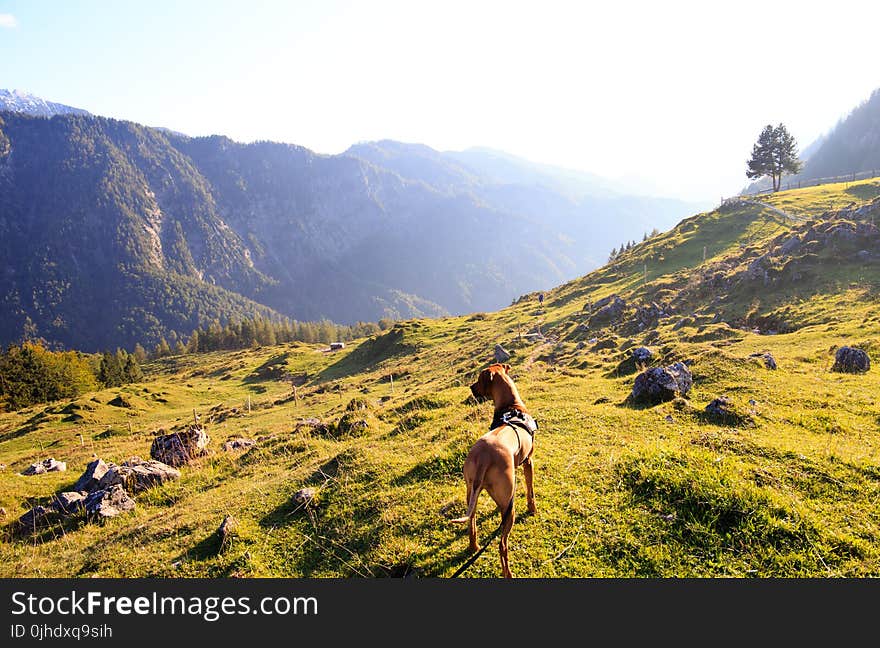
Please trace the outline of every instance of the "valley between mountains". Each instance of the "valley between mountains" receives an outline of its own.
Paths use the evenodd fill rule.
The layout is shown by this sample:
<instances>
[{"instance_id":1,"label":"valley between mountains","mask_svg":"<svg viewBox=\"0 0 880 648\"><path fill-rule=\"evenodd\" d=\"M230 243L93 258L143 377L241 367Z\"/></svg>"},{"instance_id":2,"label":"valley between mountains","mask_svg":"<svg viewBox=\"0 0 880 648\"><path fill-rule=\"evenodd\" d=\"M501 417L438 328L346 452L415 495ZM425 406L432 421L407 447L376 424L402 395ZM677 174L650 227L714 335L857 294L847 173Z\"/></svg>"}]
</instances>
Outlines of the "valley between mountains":
<instances>
[{"instance_id":1,"label":"valley between mountains","mask_svg":"<svg viewBox=\"0 0 880 648\"><path fill-rule=\"evenodd\" d=\"M146 362L143 381L0 415L0 575L7 577L403 577L451 576L467 558L467 530L448 522L466 511L461 467L469 448L491 423L491 405L473 402L468 386L501 346L523 399L539 423L534 460L538 514L527 516L521 479L516 496L517 519L510 537L511 570L519 577L862 577L880 574L880 377L875 364L854 373L834 370L841 347L857 348L876 363L880 352L880 182L870 180L785 191L752 201L733 199L637 244L589 274L542 293L524 292L509 305L444 317L411 317L372 337L355 340L336 350L300 343L166 357ZM179 477L133 492L133 507L102 521L81 511L60 515L52 506L56 494L70 491L89 463L99 459L119 466L135 456L147 459L157 435L188 430L194 422L210 437L202 455L179 466ZM233 217L240 184L254 182L243 172L225 176L231 142L177 142L110 121L94 127L73 120L12 124L14 139L40 128L80 128L84 138L120 138L130 155L149 153L150 186L177 191L162 180L170 165L182 172L197 158L227 194L192 213L205 245L224 245L233 232L207 225L223 204ZM687 367L692 384L658 403L631 398L638 374L679 363ZM273 293L258 260L230 251L229 264L212 268L213 276L233 279L246 295ZM311 159L301 152L277 149L277 164L350 165L358 177L380 173L351 161ZM468 577L498 577L498 557L491 547L464 573ZM484 495L478 512L481 544L497 525L498 514ZM161 242L167 262L189 268L183 247L174 248L174 227ZM51 458L66 463L66 470L23 476L30 465ZM388 179L381 200L425 192ZM29 529L19 518L40 505L48 511ZM151 234L143 229L138 249L150 260ZM108 145L95 160L108 160L117 153ZM284 267L267 249L261 262ZM120 192L118 204L142 198ZM191 197L203 189L193 176Z\"/></svg>"}]
</instances>

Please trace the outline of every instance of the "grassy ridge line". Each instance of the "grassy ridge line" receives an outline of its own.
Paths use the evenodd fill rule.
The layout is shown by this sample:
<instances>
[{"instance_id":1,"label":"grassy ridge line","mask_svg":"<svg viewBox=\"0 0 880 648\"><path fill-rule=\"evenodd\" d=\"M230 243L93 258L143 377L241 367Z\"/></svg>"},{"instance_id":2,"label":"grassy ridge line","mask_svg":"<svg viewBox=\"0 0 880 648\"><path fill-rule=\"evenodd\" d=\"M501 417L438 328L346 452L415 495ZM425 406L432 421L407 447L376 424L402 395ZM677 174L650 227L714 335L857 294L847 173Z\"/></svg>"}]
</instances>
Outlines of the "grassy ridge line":
<instances>
[{"instance_id":1,"label":"grassy ridge line","mask_svg":"<svg viewBox=\"0 0 880 648\"><path fill-rule=\"evenodd\" d=\"M880 351L880 306L858 289L817 294L792 306L817 320L785 335L758 335L706 320L675 329L676 317L655 328L650 346L665 359L694 358L695 385L688 401L638 409L621 406L634 378L622 360L645 336L598 332L618 347L594 351L577 346L598 333L579 333L585 303L616 292L633 302L679 287L701 264L705 245L708 265L765 243L792 227L754 209L699 214L590 275L548 292L543 312L531 298L493 314L401 323L386 336L349 345L344 351L325 355L303 344L168 359L150 364L146 383L86 395L77 400L0 415L0 460L10 466L0 473L0 505L7 509L0 552L2 576L325 576L450 575L466 557L465 530L446 521L465 510L461 466L468 447L488 426L491 406L469 403L467 386L499 341L511 351L516 384L541 425L535 459L539 515L520 517L511 536L511 568L520 576L860 576L880 574L880 516L876 504L880 481L878 371L854 377L829 373L832 346L852 341ZM240 410L221 422L208 422L214 455L184 469L182 480L138 495L135 513L98 525L75 520L32 539L14 534L11 522L31 504L71 485L94 453L112 462L148 453L152 430L186 424L195 408L203 417L217 404ZM367 431L333 438L294 429L302 416L338 422L354 398L368 402ZM721 426L700 415L707 401L727 393L742 412L752 408L753 425ZM823 186L772 197L819 209L850 196L848 187ZM47 454L68 462L69 472L26 478L15 473ZM257 370L273 363L308 378L293 406L288 384ZM222 553L213 533L226 513L240 520L240 536ZM290 496L306 484L317 488L319 505L312 514L293 503ZM259 446L244 453L223 453L221 443L234 435L260 438ZM498 576L497 555L489 550L466 573L474 577ZM539 325L556 344L518 342L517 332ZM498 522L487 497L480 505L481 538ZM747 356L771 350L781 367L771 373ZM131 409L106 404L123 393ZM877 184L865 183L864 201L877 194ZM521 484L516 507L525 509ZM649 262L647 285L641 273Z\"/></svg>"}]
</instances>

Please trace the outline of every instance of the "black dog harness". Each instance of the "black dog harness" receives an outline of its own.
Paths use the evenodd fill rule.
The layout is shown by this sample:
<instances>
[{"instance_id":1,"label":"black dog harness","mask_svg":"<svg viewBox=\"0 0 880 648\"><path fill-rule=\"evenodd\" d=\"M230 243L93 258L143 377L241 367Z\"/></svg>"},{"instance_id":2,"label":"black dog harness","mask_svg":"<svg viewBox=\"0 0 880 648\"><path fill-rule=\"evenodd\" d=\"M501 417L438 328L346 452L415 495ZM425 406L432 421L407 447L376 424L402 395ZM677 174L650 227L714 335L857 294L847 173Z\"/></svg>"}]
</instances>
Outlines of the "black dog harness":
<instances>
[{"instance_id":1,"label":"black dog harness","mask_svg":"<svg viewBox=\"0 0 880 648\"><path fill-rule=\"evenodd\" d=\"M518 430L521 429L528 433L533 438L538 429L538 423L533 417L522 411L512 408L498 413L493 419L490 430L494 429L503 425L508 425L513 429L517 436L518 446L516 455L519 455L522 447L521 438Z\"/></svg>"}]
</instances>

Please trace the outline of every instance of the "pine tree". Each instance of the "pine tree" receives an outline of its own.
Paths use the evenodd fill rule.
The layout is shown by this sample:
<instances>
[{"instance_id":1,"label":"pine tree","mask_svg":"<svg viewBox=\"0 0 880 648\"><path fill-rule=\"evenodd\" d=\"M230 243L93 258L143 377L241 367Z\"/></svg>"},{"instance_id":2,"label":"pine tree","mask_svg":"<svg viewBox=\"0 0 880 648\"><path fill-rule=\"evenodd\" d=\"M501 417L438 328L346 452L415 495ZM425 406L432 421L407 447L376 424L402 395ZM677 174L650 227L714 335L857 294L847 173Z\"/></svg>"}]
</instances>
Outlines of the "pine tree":
<instances>
[{"instance_id":1,"label":"pine tree","mask_svg":"<svg viewBox=\"0 0 880 648\"><path fill-rule=\"evenodd\" d=\"M781 185L781 180L784 173L798 173L803 166L797 155L797 147L794 137L789 133L784 125L780 123L775 127L769 124L764 127L754 145L751 157L748 161L746 174L749 179L753 179L768 176L772 179L773 192L778 191Z\"/></svg>"},{"instance_id":2,"label":"pine tree","mask_svg":"<svg viewBox=\"0 0 880 648\"><path fill-rule=\"evenodd\" d=\"M166 339L162 337L159 342L156 346L154 350L154 357L157 358L167 357L171 354L171 350L169 345Z\"/></svg>"},{"instance_id":3,"label":"pine tree","mask_svg":"<svg viewBox=\"0 0 880 648\"><path fill-rule=\"evenodd\" d=\"M143 364L147 359L147 353L143 346L139 343L135 345L133 354L138 364Z\"/></svg>"},{"instance_id":4,"label":"pine tree","mask_svg":"<svg viewBox=\"0 0 880 648\"><path fill-rule=\"evenodd\" d=\"M131 354L127 356L123 369L123 376L126 383L139 382L143 377L143 373L135 354Z\"/></svg>"},{"instance_id":5,"label":"pine tree","mask_svg":"<svg viewBox=\"0 0 880 648\"><path fill-rule=\"evenodd\" d=\"M200 340L199 329L193 331L188 340L187 345L187 353L196 353L200 351Z\"/></svg>"}]
</instances>

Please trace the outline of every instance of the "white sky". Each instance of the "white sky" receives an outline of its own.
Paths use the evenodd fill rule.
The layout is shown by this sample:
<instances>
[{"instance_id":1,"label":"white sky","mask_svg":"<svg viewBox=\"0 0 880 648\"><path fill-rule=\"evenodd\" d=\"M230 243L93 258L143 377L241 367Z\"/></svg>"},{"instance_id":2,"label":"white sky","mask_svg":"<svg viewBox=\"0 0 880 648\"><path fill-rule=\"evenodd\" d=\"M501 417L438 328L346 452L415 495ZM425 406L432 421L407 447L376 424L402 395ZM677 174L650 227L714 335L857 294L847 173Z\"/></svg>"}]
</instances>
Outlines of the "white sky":
<instances>
[{"instance_id":1,"label":"white sky","mask_svg":"<svg viewBox=\"0 0 880 648\"><path fill-rule=\"evenodd\" d=\"M711 202L746 185L745 161L762 126L784 121L803 148L880 87L878 40L880 2L799 3L795 2L610 2L496 1L230 2L152 2L139 7L100 2L0 1L0 15L9 16L0 30L0 87L17 88L109 116L169 127L194 135L220 133L241 141L267 139L301 144L319 152L338 153L357 141L387 138L427 144L442 151L486 145L538 161L594 172L608 177L635 176L660 194Z\"/></svg>"}]
</instances>

